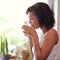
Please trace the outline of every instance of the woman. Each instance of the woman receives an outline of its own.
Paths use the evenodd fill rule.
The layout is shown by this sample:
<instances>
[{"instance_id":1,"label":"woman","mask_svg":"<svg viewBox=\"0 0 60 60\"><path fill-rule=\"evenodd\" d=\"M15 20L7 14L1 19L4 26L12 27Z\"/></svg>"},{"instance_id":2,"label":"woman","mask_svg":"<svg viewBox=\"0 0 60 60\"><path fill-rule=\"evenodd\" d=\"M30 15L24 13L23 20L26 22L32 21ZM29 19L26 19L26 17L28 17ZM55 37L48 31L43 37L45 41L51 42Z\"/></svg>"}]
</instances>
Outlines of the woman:
<instances>
[{"instance_id":1,"label":"woman","mask_svg":"<svg viewBox=\"0 0 60 60\"><path fill-rule=\"evenodd\" d=\"M54 29L53 29L55 21L53 12L47 4L42 2L39 2L35 4L28 8L26 13L28 14L29 18L29 22L31 25L31 27L27 26L25 26L25 25L21 28L24 29L24 33L27 34L30 40L29 39L30 42L31 52L33 60L55 60L55 56L56 52L55 50L54 54L52 54L52 50L57 48L54 47L57 45L58 41L58 34L56 30ZM40 38L39 39L37 33L35 29L38 29L36 28L41 28L41 29L43 32L43 36Z\"/></svg>"}]
</instances>

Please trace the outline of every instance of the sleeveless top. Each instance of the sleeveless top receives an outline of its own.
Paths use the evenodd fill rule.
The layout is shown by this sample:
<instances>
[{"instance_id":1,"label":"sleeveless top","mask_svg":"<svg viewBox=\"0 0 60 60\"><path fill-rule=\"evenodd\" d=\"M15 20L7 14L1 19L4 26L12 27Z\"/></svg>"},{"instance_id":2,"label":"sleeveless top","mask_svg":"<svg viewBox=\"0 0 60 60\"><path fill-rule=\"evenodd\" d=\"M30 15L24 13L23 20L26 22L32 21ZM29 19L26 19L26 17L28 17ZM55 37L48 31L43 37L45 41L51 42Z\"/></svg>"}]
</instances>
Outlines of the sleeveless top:
<instances>
[{"instance_id":1,"label":"sleeveless top","mask_svg":"<svg viewBox=\"0 0 60 60\"><path fill-rule=\"evenodd\" d=\"M48 60L55 60L55 58L57 51L58 46L56 45L55 45L52 50L50 54L47 59ZM40 46L39 44L40 48L41 48L43 44L45 36L47 35L47 32L40 37L39 36L38 34L39 40L39 42ZM37 60L36 57L37 59L36 54L36 52L34 48L34 45L32 48L32 52L34 56L33 55L33 60Z\"/></svg>"}]
</instances>

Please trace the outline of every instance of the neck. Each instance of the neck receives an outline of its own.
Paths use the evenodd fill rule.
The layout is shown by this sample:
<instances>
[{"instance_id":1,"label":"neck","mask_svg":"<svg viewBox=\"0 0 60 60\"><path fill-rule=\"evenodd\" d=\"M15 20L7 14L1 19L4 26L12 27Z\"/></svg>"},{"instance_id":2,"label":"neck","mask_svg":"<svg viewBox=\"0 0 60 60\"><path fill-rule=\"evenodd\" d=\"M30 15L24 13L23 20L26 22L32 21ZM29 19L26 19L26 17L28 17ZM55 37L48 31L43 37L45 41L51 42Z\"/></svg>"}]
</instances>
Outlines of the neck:
<instances>
[{"instance_id":1,"label":"neck","mask_svg":"<svg viewBox=\"0 0 60 60\"><path fill-rule=\"evenodd\" d=\"M42 29L43 33L46 33L47 31L46 27L43 26Z\"/></svg>"}]
</instances>

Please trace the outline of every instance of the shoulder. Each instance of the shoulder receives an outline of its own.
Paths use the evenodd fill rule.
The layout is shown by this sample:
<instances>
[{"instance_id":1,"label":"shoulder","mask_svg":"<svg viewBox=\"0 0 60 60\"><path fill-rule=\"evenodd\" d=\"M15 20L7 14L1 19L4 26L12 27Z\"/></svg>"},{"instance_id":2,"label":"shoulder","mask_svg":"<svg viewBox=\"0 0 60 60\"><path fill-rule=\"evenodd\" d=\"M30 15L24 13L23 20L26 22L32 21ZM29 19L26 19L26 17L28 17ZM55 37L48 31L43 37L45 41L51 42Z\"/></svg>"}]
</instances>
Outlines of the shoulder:
<instances>
[{"instance_id":1,"label":"shoulder","mask_svg":"<svg viewBox=\"0 0 60 60\"><path fill-rule=\"evenodd\" d=\"M58 33L55 29L51 29L47 32L46 39L48 40L50 40L48 41L53 43L54 41L54 44L57 44L58 40Z\"/></svg>"},{"instance_id":2,"label":"shoulder","mask_svg":"<svg viewBox=\"0 0 60 60\"><path fill-rule=\"evenodd\" d=\"M58 32L54 29L50 29L48 32L48 36L49 35L56 37L55 36L57 37L58 36Z\"/></svg>"},{"instance_id":3,"label":"shoulder","mask_svg":"<svg viewBox=\"0 0 60 60\"><path fill-rule=\"evenodd\" d=\"M52 29L50 29L49 31L48 29L46 36L45 34L43 45L41 49L42 51L42 57L46 58L47 57L48 57L53 48L58 42L58 34L56 30Z\"/></svg>"}]
</instances>

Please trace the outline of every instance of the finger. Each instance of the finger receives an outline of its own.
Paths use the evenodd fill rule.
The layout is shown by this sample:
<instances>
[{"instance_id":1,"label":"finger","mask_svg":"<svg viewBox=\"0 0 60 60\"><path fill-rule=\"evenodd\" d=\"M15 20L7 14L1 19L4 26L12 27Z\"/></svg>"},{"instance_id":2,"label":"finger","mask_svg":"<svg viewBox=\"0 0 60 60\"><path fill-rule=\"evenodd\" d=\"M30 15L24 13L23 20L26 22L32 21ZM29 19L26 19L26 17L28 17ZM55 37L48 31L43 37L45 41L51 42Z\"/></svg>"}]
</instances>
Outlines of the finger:
<instances>
[{"instance_id":1,"label":"finger","mask_svg":"<svg viewBox=\"0 0 60 60\"><path fill-rule=\"evenodd\" d=\"M22 28L22 29L27 30L29 29L29 27L24 25Z\"/></svg>"},{"instance_id":2,"label":"finger","mask_svg":"<svg viewBox=\"0 0 60 60\"><path fill-rule=\"evenodd\" d=\"M28 37L32 36L27 33L27 32L23 31L24 35Z\"/></svg>"},{"instance_id":3,"label":"finger","mask_svg":"<svg viewBox=\"0 0 60 60\"><path fill-rule=\"evenodd\" d=\"M24 25L20 28L24 29L25 25Z\"/></svg>"},{"instance_id":4,"label":"finger","mask_svg":"<svg viewBox=\"0 0 60 60\"><path fill-rule=\"evenodd\" d=\"M27 32L25 31L22 32L25 34L27 34Z\"/></svg>"},{"instance_id":5,"label":"finger","mask_svg":"<svg viewBox=\"0 0 60 60\"><path fill-rule=\"evenodd\" d=\"M22 28L23 29L27 26L23 25Z\"/></svg>"}]
</instances>

